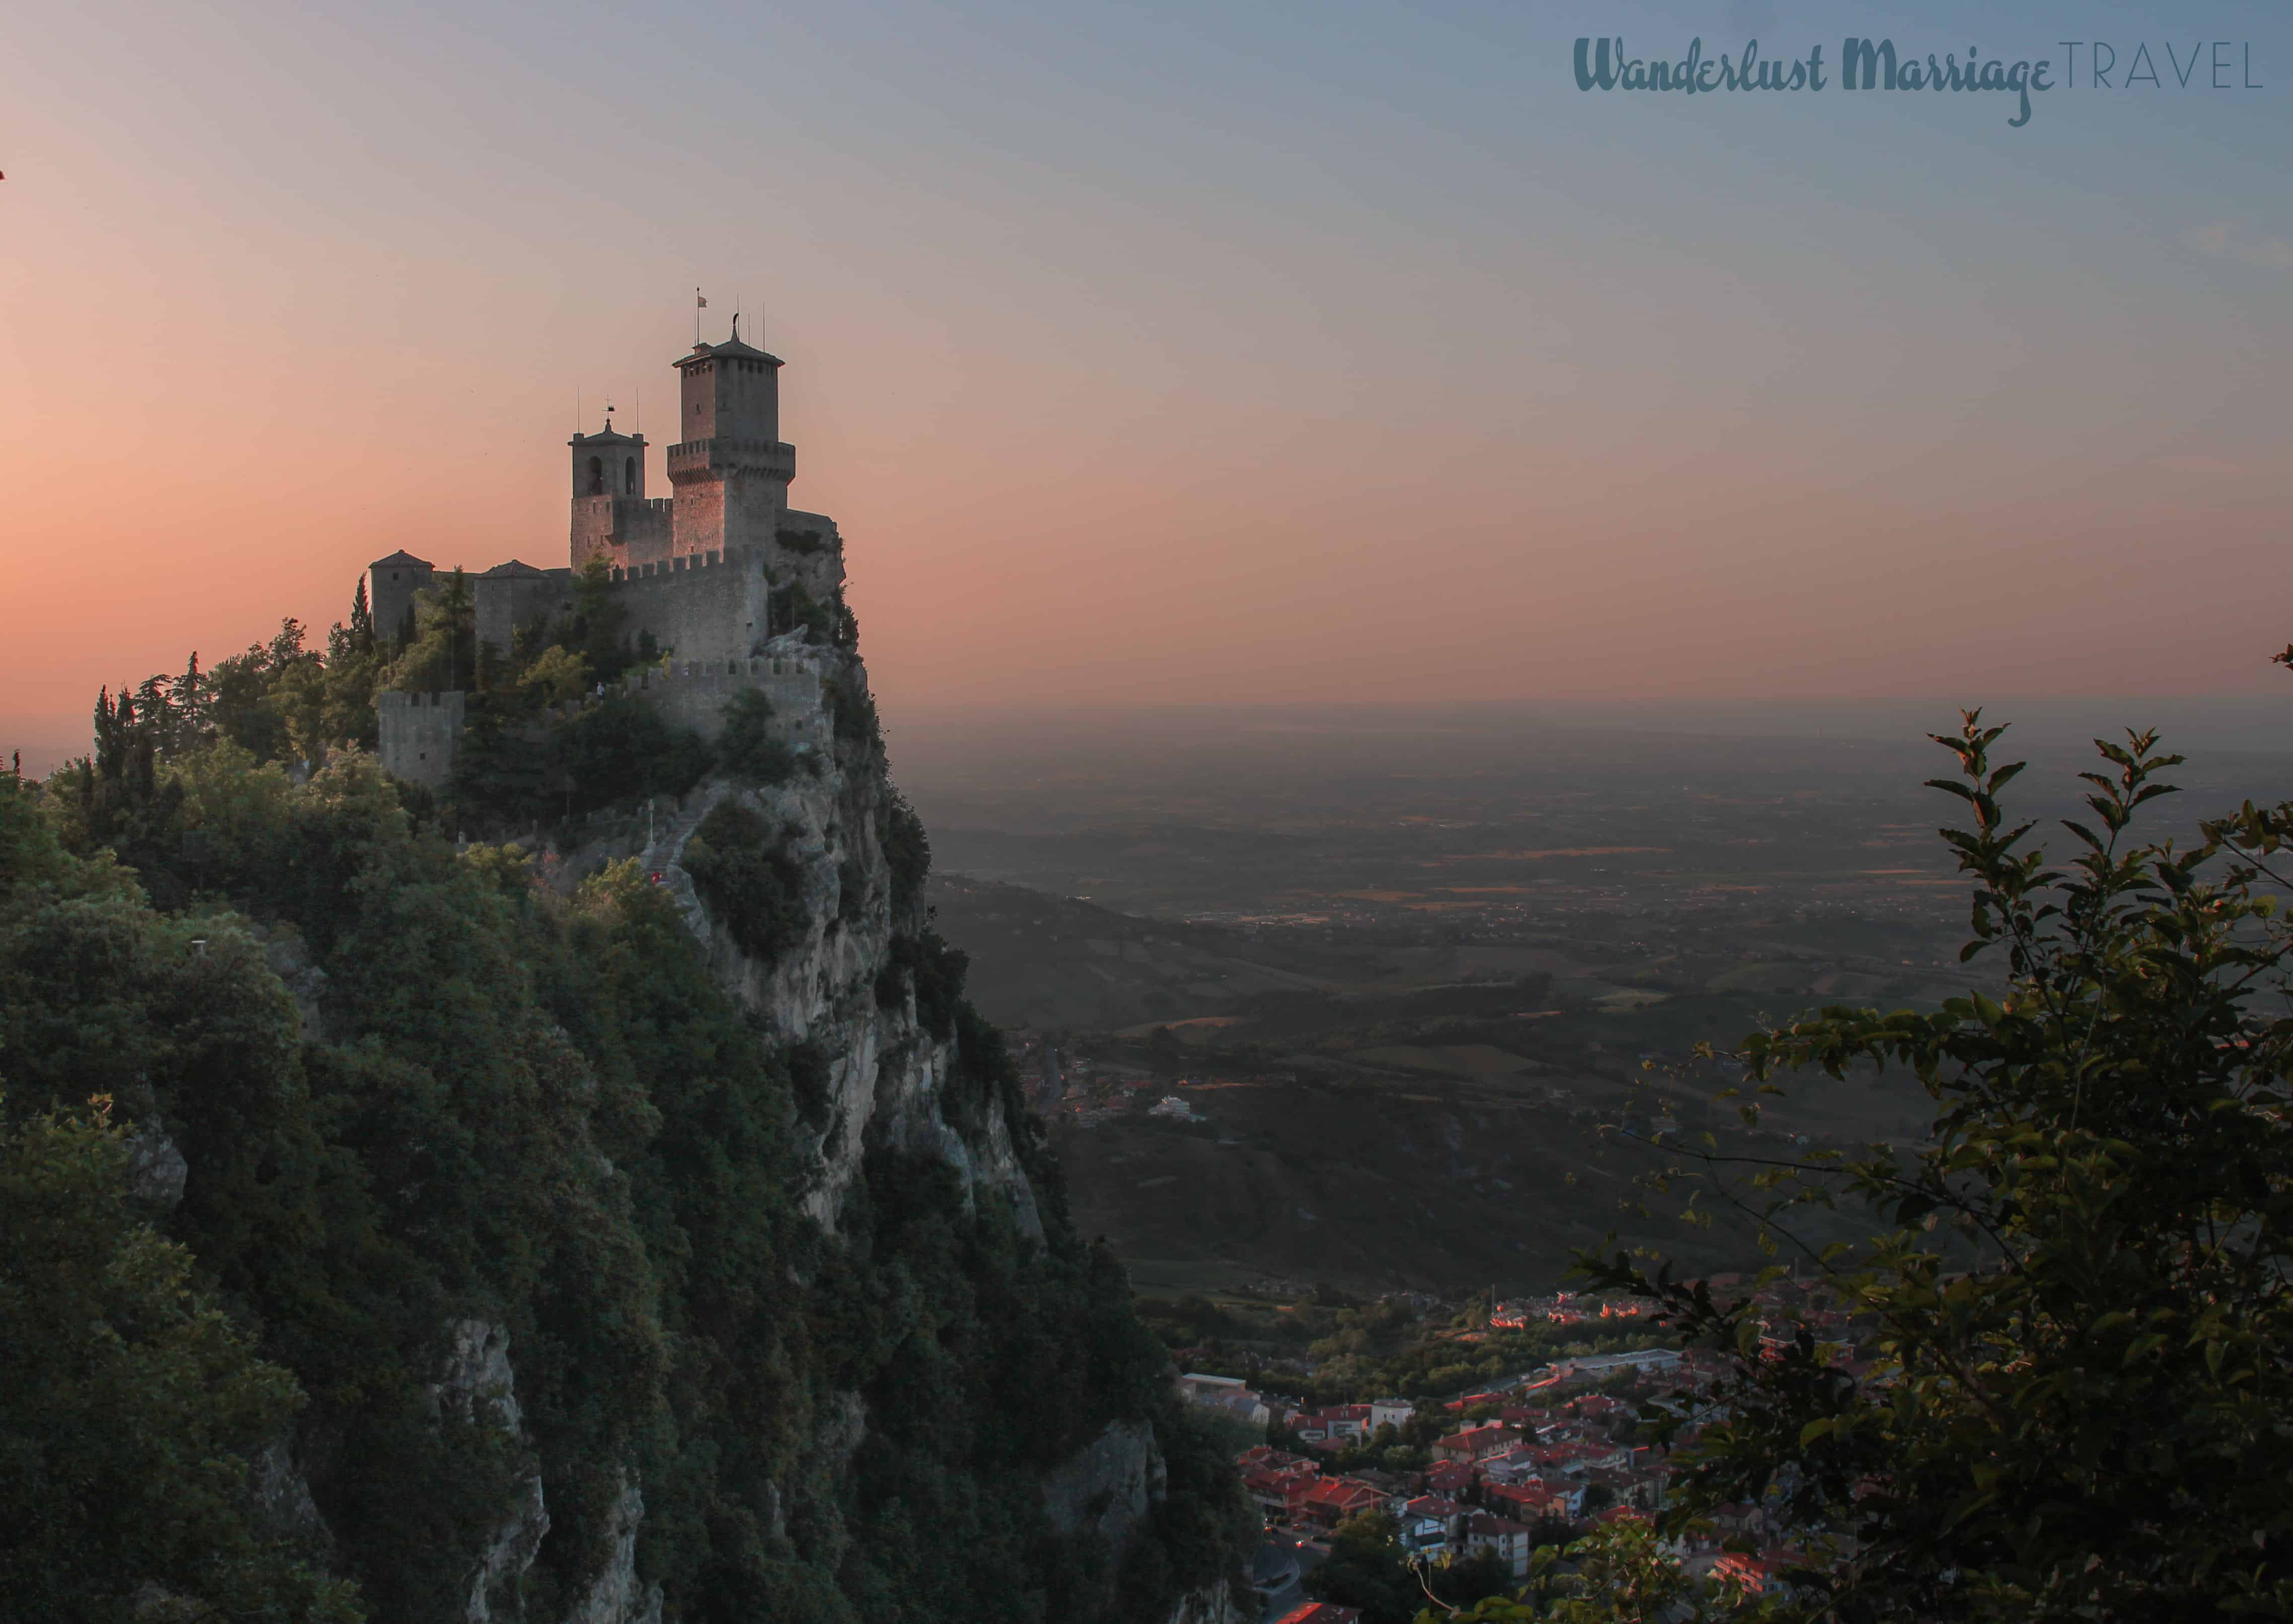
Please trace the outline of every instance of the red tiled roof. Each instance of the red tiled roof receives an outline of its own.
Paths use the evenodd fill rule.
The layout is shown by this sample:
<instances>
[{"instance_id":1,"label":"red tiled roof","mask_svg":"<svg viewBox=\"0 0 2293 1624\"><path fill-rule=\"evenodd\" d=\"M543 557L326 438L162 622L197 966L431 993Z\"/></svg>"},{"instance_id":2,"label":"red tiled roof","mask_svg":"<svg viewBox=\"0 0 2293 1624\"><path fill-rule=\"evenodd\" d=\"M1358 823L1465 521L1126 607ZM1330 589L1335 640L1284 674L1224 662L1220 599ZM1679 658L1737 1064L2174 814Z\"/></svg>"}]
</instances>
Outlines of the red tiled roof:
<instances>
[{"instance_id":1,"label":"red tiled roof","mask_svg":"<svg viewBox=\"0 0 2293 1624\"><path fill-rule=\"evenodd\" d=\"M1325 1478L1315 1484L1305 1497L1308 1504L1343 1509L1381 1504L1385 1498L1373 1487L1355 1480L1341 1478Z\"/></svg>"}]
</instances>

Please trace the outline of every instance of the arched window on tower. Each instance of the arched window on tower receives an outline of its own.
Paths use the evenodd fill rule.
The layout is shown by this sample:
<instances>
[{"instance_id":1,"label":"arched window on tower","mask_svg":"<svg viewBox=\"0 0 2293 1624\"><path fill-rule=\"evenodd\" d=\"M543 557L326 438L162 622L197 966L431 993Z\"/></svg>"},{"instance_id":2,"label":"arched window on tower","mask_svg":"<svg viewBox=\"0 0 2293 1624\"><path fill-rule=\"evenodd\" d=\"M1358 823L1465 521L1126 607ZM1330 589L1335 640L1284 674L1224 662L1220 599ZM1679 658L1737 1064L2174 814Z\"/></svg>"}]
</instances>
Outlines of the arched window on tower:
<instances>
[{"instance_id":1,"label":"arched window on tower","mask_svg":"<svg viewBox=\"0 0 2293 1624\"><path fill-rule=\"evenodd\" d=\"M588 475L587 495L606 494L607 489L604 479L604 466L600 458L593 457L588 460Z\"/></svg>"},{"instance_id":2,"label":"arched window on tower","mask_svg":"<svg viewBox=\"0 0 2293 1624\"><path fill-rule=\"evenodd\" d=\"M624 494L633 496L636 494L638 479L636 460L633 458L625 459L624 469Z\"/></svg>"}]
</instances>

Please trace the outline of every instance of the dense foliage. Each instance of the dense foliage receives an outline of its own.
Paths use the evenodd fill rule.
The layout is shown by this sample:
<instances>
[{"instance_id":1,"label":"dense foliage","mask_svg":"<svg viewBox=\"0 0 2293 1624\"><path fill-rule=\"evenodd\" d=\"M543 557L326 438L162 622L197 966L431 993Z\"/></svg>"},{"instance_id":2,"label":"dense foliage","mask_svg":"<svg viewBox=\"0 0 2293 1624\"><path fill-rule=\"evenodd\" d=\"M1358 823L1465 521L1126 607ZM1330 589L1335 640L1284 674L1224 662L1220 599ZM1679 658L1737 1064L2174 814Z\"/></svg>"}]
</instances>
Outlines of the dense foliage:
<instances>
[{"instance_id":1,"label":"dense foliage","mask_svg":"<svg viewBox=\"0 0 2293 1624\"><path fill-rule=\"evenodd\" d=\"M683 864L701 897L750 958L770 964L800 939L809 921L800 870L788 853L786 836L752 807L729 800L713 808L697 826L683 855Z\"/></svg>"},{"instance_id":2,"label":"dense foliage","mask_svg":"<svg viewBox=\"0 0 2293 1624\"><path fill-rule=\"evenodd\" d=\"M1971 714L1951 747L1961 775L1935 782L1973 813L1973 828L1945 832L1975 887L1969 956L2000 954L2011 982L2004 996L1969 995L1930 1014L1831 1008L1750 1041L1754 1083L1805 1067L1831 1075L1874 1061L1909 1068L1937 1102L1932 1141L1916 1153L1769 1164L1746 1193L1787 1246L1795 1209L1854 1200L1885 1222L1870 1243L1802 1256L1845 1309L1871 1367L1849 1368L1831 1340L1752 1299L1725 1299L1622 1257L1596 1268L1598 1279L1650 1295L1692 1339L1729 1354L1664 1526L1681 1527L1724 1500L1775 1504L1809 1555L1791 1592L1759 1603L1770 1616L1872 1620L2174 1617L2293 1612L2288 1462L2293 1460L2293 1018L2287 1013L2293 939L2279 910L2293 808L2243 808L2185 850L2131 838L2136 809L2171 791L2151 735L2100 745L2106 770L2086 775L2092 820L2067 824L2077 856L2056 869L2000 803L2020 765L1993 763L1999 732ZM1580 1617L1676 1616L1727 1604L1665 1571L1637 1532L1586 1547L1590 1578L1546 1570L1539 1587ZM1648 1419L1668 1433L1686 1417L1657 1409Z\"/></svg>"},{"instance_id":3,"label":"dense foliage","mask_svg":"<svg viewBox=\"0 0 2293 1624\"><path fill-rule=\"evenodd\" d=\"M83 839L114 847L139 871L172 870L189 831L158 764L219 742L233 744L254 764L280 763L298 776L320 769L338 751L376 747L377 695L388 691L465 690L466 724L452 775L433 810L451 827L477 835L529 832L645 796L682 797L714 770L750 784L785 782L801 764L765 730L770 710L760 694L742 695L719 747L610 687L625 671L656 657L645 638L626 647L603 572L592 567L575 578L573 613L520 632L511 651L477 645L471 585L458 570L418 595L397 636L376 635L361 582L348 623L332 626L323 650L309 646L306 629L290 618L273 638L203 671L194 654L181 675L158 675L98 698L92 753L72 766L70 788ZM156 901L171 907L183 900L147 873Z\"/></svg>"},{"instance_id":4,"label":"dense foliage","mask_svg":"<svg viewBox=\"0 0 2293 1624\"><path fill-rule=\"evenodd\" d=\"M0 1121L35 1124L107 1094L125 1127L177 1147L190 1172L180 1201L89 1232L182 1271L184 1322L207 1338L218 1407L193 1430L126 1403L151 1448L214 1463L174 1524L153 1519L142 1547L111 1523L85 1527L85 1563L203 1596L208 1556L271 1578L278 1617L459 1620L482 1558L532 1477L546 1484L549 1530L507 1608L559 1619L610 1557L618 1505L642 1490L638 1569L686 1620L1072 1619L1166 1608L1178 1588L1223 1578L1251 1523L1225 1460L1186 1424L1113 1261L1075 1241L1041 1133L1008 1116L1043 1214L1040 1238L997 1202L975 1212L944 1165L870 1146L838 1240L804 1214L834 1056L775 1041L720 990L667 895L625 861L563 892L516 849L456 843L427 796L389 781L326 712L327 683L412 659L457 660L451 589L397 654L338 628L337 661L304 654L296 635L231 662L236 688L197 673L105 702L95 753L41 786L0 778L0 1043L11 1084ZM1171 1488L1121 1568L1097 1534L1057 1534L1044 1511L1041 1474L1119 1419L1154 1421ZM769 957L810 922L782 829L727 801L688 849L697 885L744 946ZM896 951L930 1029L954 1042L945 1111L968 1134L1020 1094L999 1038L961 1000L962 959L910 921ZM295 1531L231 1497L263 1430L284 1431L329 1537L322 1579L296 1567ZM506 1331L523 1425L442 1390L458 1325ZM572 649L552 644L515 678L543 705L589 678ZM907 846L911 899L925 857L919 827ZM854 746L853 766L880 770L872 735ZM662 751L635 748L629 775L658 770ZM599 705L576 725L609 733L615 708ZM170 1531L205 1517L196 1555Z\"/></svg>"},{"instance_id":5,"label":"dense foliage","mask_svg":"<svg viewBox=\"0 0 2293 1624\"><path fill-rule=\"evenodd\" d=\"M717 753L720 771L736 782L751 786L766 786L786 783L794 775L799 764L791 748L771 734L772 708L768 698L753 689L737 693L727 703Z\"/></svg>"},{"instance_id":6,"label":"dense foliage","mask_svg":"<svg viewBox=\"0 0 2293 1624\"><path fill-rule=\"evenodd\" d=\"M253 1458L284 1431L302 1397L290 1374L254 1356L247 1332L193 1291L189 1252L154 1232L128 1196L129 1148L100 1100L87 1111L0 1124L0 1589L9 1617L76 1624L123 1617L234 1618L351 1621L360 1616L352 1588L316 1571L290 1540L267 1536L247 1505Z\"/></svg>"}]
</instances>

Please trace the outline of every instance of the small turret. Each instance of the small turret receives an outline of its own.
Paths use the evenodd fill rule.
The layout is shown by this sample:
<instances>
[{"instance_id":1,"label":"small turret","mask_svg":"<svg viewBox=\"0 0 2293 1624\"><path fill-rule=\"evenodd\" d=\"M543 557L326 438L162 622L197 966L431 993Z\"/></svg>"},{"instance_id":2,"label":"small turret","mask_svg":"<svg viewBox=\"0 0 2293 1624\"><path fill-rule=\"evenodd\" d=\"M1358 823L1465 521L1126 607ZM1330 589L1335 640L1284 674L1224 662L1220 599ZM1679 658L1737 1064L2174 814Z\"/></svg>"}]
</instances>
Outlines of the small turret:
<instances>
[{"instance_id":1,"label":"small turret","mask_svg":"<svg viewBox=\"0 0 2293 1624\"><path fill-rule=\"evenodd\" d=\"M642 435L618 434L612 426L609 410L604 429L594 434L577 434L569 441L571 493L571 564L578 570L594 555L622 565L666 554L668 536L666 506L645 498L645 442Z\"/></svg>"},{"instance_id":2,"label":"small turret","mask_svg":"<svg viewBox=\"0 0 2293 1624\"><path fill-rule=\"evenodd\" d=\"M645 442L641 435L621 434L613 429L610 415L603 430L596 434L576 434L568 443L571 452L571 495L576 499L602 496L641 499L644 495Z\"/></svg>"},{"instance_id":3,"label":"small turret","mask_svg":"<svg viewBox=\"0 0 2293 1624\"><path fill-rule=\"evenodd\" d=\"M387 651L411 632L413 603L416 593L433 583L434 565L401 549L370 564L367 572L368 601L376 637Z\"/></svg>"}]
</instances>

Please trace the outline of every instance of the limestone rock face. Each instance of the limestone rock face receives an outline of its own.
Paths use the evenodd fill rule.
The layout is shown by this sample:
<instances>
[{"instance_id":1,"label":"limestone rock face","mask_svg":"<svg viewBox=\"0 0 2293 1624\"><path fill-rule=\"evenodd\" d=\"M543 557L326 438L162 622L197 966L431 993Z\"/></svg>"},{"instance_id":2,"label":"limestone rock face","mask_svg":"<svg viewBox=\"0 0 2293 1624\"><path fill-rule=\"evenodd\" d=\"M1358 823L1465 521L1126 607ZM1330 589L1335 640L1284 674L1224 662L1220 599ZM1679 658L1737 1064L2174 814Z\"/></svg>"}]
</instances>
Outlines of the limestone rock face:
<instances>
[{"instance_id":1,"label":"limestone rock face","mask_svg":"<svg viewBox=\"0 0 2293 1624\"><path fill-rule=\"evenodd\" d=\"M1169 1616L1168 1624L1250 1624L1259 1617L1259 1608L1238 1600L1230 1583L1222 1579L1216 1584L1182 1596Z\"/></svg>"},{"instance_id":2,"label":"limestone rock face","mask_svg":"<svg viewBox=\"0 0 2293 1624\"><path fill-rule=\"evenodd\" d=\"M1023 1232L1042 1238L1042 1221L1020 1151L1025 1129L997 1096L979 1100L953 1041L919 1009L907 963L927 926L914 898L895 905L893 870L884 845L895 792L873 728L838 727L837 708L866 694L864 669L850 650L805 646L800 633L757 652L804 665L819 678L809 711L784 703L770 724L799 764L783 783L758 785L718 777L701 784L667 816L661 808L551 865L568 889L601 863L631 857L669 897L706 956L713 980L751 1015L766 1042L806 1050L813 1066L803 1108L814 1163L803 1198L806 1212L833 1238L845 1198L871 1147L938 1156L960 1175L968 1203L1007 1202ZM1163 1499L1166 1473L1150 1424L1115 1421L1042 1481L1048 1521L1065 1534L1095 1530L1120 1551ZM738 922L717 916L684 861L698 828L727 802L743 806L770 834L776 873L797 892L793 930L769 958L746 951ZM629 1462L620 1463L620 1490L606 1515L604 1561L553 1624L659 1624L666 1611L692 1604L640 1579L636 1560L645 1518L644 1487ZM504 1326L471 1318L449 1324L442 1375L430 1391L439 1409L522 1433L511 1350ZM504 1618L551 1524L542 1482L535 1475L521 1484L469 1582L466 1624ZM839 1481L869 1436L870 1411L859 1393L819 1394L798 1473L813 1484ZM802 1560L834 1573L849 1539L831 1494L823 1500L791 1483L770 1486L769 1535L798 1539ZM1244 1624L1247 1610L1222 1585L1186 1598L1170 1624ZM306 1030L316 1030L318 987L307 989ZM793 1493L804 1494L805 1517L787 1514ZM968 1085L959 1109L950 1087L960 1076Z\"/></svg>"},{"instance_id":3,"label":"limestone rock face","mask_svg":"<svg viewBox=\"0 0 2293 1624\"><path fill-rule=\"evenodd\" d=\"M437 1411L520 1434L523 1415L515 1395L506 1328L494 1322L467 1318L450 1324L442 1379L430 1386L431 1401ZM551 1525L541 1477L536 1473L521 1482L510 1506L489 1541L472 1580L465 1615L467 1624L491 1624L495 1598L508 1590L532 1563Z\"/></svg>"},{"instance_id":4,"label":"limestone rock face","mask_svg":"<svg viewBox=\"0 0 2293 1624\"><path fill-rule=\"evenodd\" d=\"M328 977L312 961L306 942L290 925L271 930L263 943L265 961L294 999L297 1015L300 1038L305 1042L322 1041L324 1035L321 998Z\"/></svg>"},{"instance_id":5,"label":"limestone rock face","mask_svg":"<svg viewBox=\"0 0 2293 1624\"><path fill-rule=\"evenodd\" d=\"M514 1433L522 1429L522 1413L515 1393L515 1374L508 1357L507 1328L492 1321L466 1318L448 1326L448 1346L442 1379L430 1388L433 1403L467 1420L490 1423Z\"/></svg>"},{"instance_id":6,"label":"limestone rock face","mask_svg":"<svg viewBox=\"0 0 2293 1624\"><path fill-rule=\"evenodd\" d=\"M531 1567L550 1527L541 1479L536 1474L523 1482L509 1514L486 1549L473 1581L465 1616L468 1624L491 1624L494 1598L510 1587Z\"/></svg>"},{"instance_id":7,"label":"limestone rock face","mask_svg":"<svg viewBox=\"0 0 2293 1624\"><path fill-rule=\"evenodd\" d=\"M566 1624L658 1624L664 1599L660 1586L643 1586L636 1572L636 1557L637 1538L644 1513L643 1497L636 1482L625 1468L621 1490L609 1514L607 1532L610 1551L604 1566L566 1618Z\"/></svg>"},{"instance_id":8,"label":"limestone rock face","mask_svg":"<svg viewBox=\"0 0 2293 1624\"><path fill-rule=\"evenodd\" d=\"M868 1142L937 1152L960 1172L973 1199L984 1191L1011 1202L1025 1231L1041 1237L1040 1214L1001 1110L989 1111L984 1129L968 1136L952 1127L940 1106L942 1088L954 1061L953 1048L920 1023L912 995L890 1009L878 1006L877 987L896 935L916 931L920 918L895 918L890 872L879 834L892 791L880 748L846 738L828 747L800 745L806 766L788 783L753 789L716 781L696 792L644 855L644 866L671 889L722 986L788 1043L810 1043L831 1060L829 1116L817 1141L822 1173L806 1198L808 1214L831 1230ZM800 941L766 964L748 956L698 895L681 859L700 822L727 800L740 800L782 833L778 849L800 873L806 927ZM856 654L831 648L806 651L822 677L822 712L815 717L776 716L775 723L790 739L833 739L832 690L865 693L865 672Z\"/></svg>"},{"instance_id":9,"label":"limestone rock face","mask_svg":"<svg viewBox=\"0 0 2293 1624\"><path fill-rule=\"evenodd\" d=\"M600 863L631 856L671 899L708 958L712 978L780 1043L808 1045L827 1065L824 1106L809 1126L818 1166L804 1197L806 1213L831 1232L869 1145L937 1154L961 1175L969 1198L1008 1201L1024 1233L1042 1237L1041 1216L1001 1106L964 1131L942 1106L957 1060L954 1043L934 1035L919 1015L912 992L879 1004L879 987L899 938L923 927L914 905L899 916L881 834L893 792L881 748L872 737L835 736L835 693L865 694L865 672L855 653L811 645L798 632L757 652L816 672L817 708L800 715L783 702L772 727L798 754L799 768L786 783L759 786L712 778L686 796L673 814L656 808L652 821L569 854L556 870L569 887ZM701 824L727 801L743 805L774 832L774 852L798 877L803 927L793 942L766 962L742 950L731 922L715 916L681 860ZM1112 1430L1079 1457L1061 1504L1110 1491L1099 1524L1118 1542L1145 1513L1162 1480L1148 1427ZM645 1510L641 1486L625 1466L623 1490L610 1516L608 1559L563 1624L654 1624L665 1603L659 1591L637 1581L634 1559ZM510 1352L499 1328L472 1320L450 1327L449 1374L435 1391L458 1409L486 1403L502 1425L518 1425ZM538 1483L503 1528L473 1587L473 1620L486 1592L529 1565L548 1519ZM868 1410L857 1393L827 1394L807 1458L831 1479L841 1474L867 1435ZM807 1526L822 1548L806 1553L832 1569L843 1535L833 1509ZM776 1498L772 1532L785 1533L783 1503Z\"/></svg>"},{"instance_id":10,"label":"limestone rock face","mask_svg":"<svg viewBox=\"0 0 2293 1624\"><path fill-rule=\"evenodd\" d=\"M332 1537L316 1505L309 1482L292 1458L288 1441L277 1439L251 1458L248 1486L258 1522L271 1535L322 1551L332 1545Z\"/></svg>"},{"instance_id":11,"label":"limestone rock face","mask_svg":"<svg viewBox=\"0 0 2293 1624\"><path fill-rule=\"evenodd\" d=\"M155 1113L145 1116L125 1141L127 1154L126 1176L129 1192L139 1200L170 1210L182 1200L190 1173L186 1159Z\"/></svg>"},{"instance_id":12,"label":"limestone rock face","mask_svg":"<svg viewBox=\"0 0 2293 1624\"><path fill-rule=\"evenodd\" d=\"M1120 1553L1132 1531L1163 1496L1165 1470L1150 1426L1143 1422L1115 1422L1044 1480L1046 1515L1059 1532L1070 1534L1093 1527Z\"/></svg>"}]
</instances>

